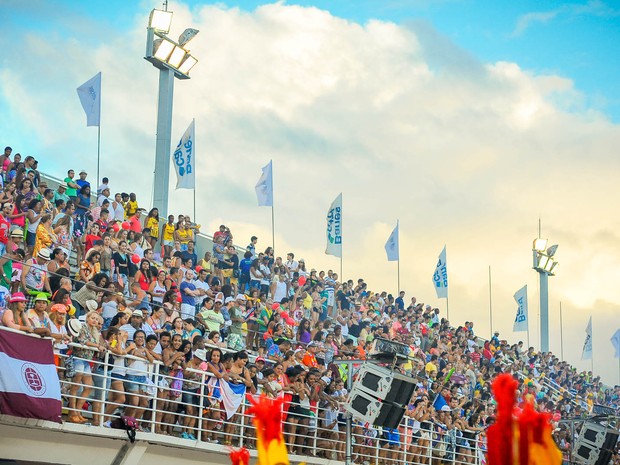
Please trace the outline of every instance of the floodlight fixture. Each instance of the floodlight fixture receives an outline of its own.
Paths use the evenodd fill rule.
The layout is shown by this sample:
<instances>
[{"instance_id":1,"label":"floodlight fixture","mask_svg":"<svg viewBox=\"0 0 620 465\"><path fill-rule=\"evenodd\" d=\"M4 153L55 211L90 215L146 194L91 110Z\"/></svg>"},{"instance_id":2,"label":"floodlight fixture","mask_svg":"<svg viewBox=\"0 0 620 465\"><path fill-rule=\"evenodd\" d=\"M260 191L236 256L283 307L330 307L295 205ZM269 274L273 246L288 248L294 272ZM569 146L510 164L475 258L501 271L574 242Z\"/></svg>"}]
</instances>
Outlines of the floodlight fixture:
<instances>
[{"instance_id":1,"label":"floodlight fixture","mask_svg":"<svg viewBox=\"0 0 620 465\"><path fill-rule=\"evenodd\" d=\"M184 47L188 43L198 34L199 30L191 28L187 28L179 37L178 42L180 46Z\"/></svg>"},{"instance_id":2,"label":"floodlight fixture","mask_svg":"<svg viewBox=\"0 0 620 465\"><path fill-rule=\"evenodd\" d=\"M556 244L554 245L553 245L547 249L546 254L547 256L552 257L554 256L558 248L558 245Z\"/></svg>"},{"instance_id":3,"label":"floodlight fixture","mask_svg":"<svg viewBox=\"0 0 620 465\"><path fill-rule=\"evenodd\" d=\"M150 14L148 27L159 33L165 34L169 34L173 12L153 9Z\"/></svg>"},{"instance_id":4,"label":"floodlight fixture","mask_svg":"<svg viewBox=\"0 0 620 465\"><path fill-rule=\"evenodd\" d=\"M182 64L180 65L179 70L182 74L188 75L190 70L195 66L198 60L192 56L188 54Z\"/></svg>"},{"instance_id":5,"label":"floodlight fixture","mask_svg":"<svg viewBox=\"0 0 620 465\"><path fill-rule=\"evenodd\" d=\"M154 52L153 56L158 60L162 62L167 62L171 54L175 48L175 44L173 42L166 39L156 39L154 43Z\"/></svg>"},{"instance_id":6,"label":"floodlight fixture","mask_svg":"<svg viewBox=\"0 0 620 465\"><path fill-rule=\"evenodd\" d=\"M533 241L533 250L537 252L545 252L548 241L547 239L537 238Z\"/></svg>"}]
</instances>

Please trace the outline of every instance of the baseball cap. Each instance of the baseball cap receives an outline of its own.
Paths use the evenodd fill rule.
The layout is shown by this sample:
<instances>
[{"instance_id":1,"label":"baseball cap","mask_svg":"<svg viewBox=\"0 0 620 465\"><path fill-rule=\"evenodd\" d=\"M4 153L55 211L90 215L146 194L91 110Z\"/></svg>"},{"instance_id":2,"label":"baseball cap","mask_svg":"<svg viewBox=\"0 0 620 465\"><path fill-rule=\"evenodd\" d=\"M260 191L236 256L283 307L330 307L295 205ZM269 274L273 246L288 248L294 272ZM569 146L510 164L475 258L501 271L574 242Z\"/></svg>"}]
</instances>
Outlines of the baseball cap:
<instances>
[{"instance_id":1,"label":"baseball cap","mask_svg":"<svg viewBox=\"0 0 620 465\"><path fill-rule=\"evenodd\" d=\"M134 310L131 315L134 316L138 317L143 318L143 314L141 310Z\"/></svg>"},{"instance_id":2,"label":"baseball cap","mask_svg":"<svg viewBox=\"0 0 620 465\"><path fill-rule=\"evenodd\" d=\"M255 360L255 362L265 362L265 359L262 357L257 357Z\"/></svg>"},{"instance_id":3,"label":"baseball cap","mask_svg":"<svg viewBox=\"0 0 620 465\"><path fill-rule=\"evenodd\" d=\"M241 300L245 301L247 300L245 295L241 294L238 294L235 299L236 300Z\"/></svg>"},{"instance_id":4,"label":"baseball cap","mask_svg":"<svg viewBox=\"0 0 620 465\"><path fill-rule=\"evenodd\" d=\"M83 169L82 169L79 174L81 175L82 174L87 174L87 172Z\"/></svg>"},{"instance_id":5,"label":"baseball cap","mask_svg":"<svg viewBox=\"0 0 620 465\"><path fill-rule=\"evenodd\" d=\"M331 383L331 378L327 377L328 376L324 376L319 379L328 385Z\"/></svg>"},{"instance_id":6,"label":"baseball cap","mask_svg":"<svg viewBox=\"0 0 620 465\"><path fill-rule=\"evenodd\" d=\"M59 185L59 188L63 188L67 189L68 187L68 186L65 182L61 182Z\"/></svg>"},{"instance_id":7,"label":"baseball cap","mask_svg":"<svg viewBox=\"0 0 620 465\"><path fill-rule=\"evenodd\" d=\"M223 303L223 300L220 298L216 298L215 301L215 303Z\"/></svg>"},{"instance_id":8,"label":"baseball cap","mask_svg":"<svg viewBox=\"0 0 620 465\"><path fill-rule=\"evenodd\" d=\"M231 297L227 297L224 302L225 304L226 302L226 304L234 301L235 300Z\"/></svg>"},{"instance_id":9,"label":"baseball cap","mask_svg":"<svg viewBox=\"0 0 620 465\"><path fill-rule=\"evenodd\" d=\"M442 406L440 410L444 412L450 412L451 410L451 408L447 405L443 405L445 406Z\"/></svg>"}]
</instances>

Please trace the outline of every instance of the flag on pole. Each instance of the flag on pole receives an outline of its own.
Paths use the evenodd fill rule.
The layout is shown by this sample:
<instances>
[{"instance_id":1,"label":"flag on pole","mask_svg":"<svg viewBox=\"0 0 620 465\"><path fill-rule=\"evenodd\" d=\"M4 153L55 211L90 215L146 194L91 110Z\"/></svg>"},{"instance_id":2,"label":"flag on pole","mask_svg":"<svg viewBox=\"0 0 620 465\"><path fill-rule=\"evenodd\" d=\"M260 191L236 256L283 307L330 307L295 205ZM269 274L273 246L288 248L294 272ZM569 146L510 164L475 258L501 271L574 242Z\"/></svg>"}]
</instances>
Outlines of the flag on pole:
<instances>
[{"instance_id":1,"label":"flag on pole","mask_svg":"<svg viewBox=\"0 0 620 465\"><path fill-rule=\"evenodd\" d=\"M616 358L620 358L620 329L618 329L612 337L611 340L613 347L614 345L615 352L614 357Z\"/></svg>"},{"instance_id":2,"label":"flag on pole","mask_svg":"<svg viewBox=\"0 0 620 465\"><path fill-rule=\"evenodd\" d=\"M327 244L325 254L332 255L338 257L342 257L342 193L340 193L332 203L328 211L326 221L326 230Z\"/></svg>"},{"instance_id":3,"label":"flag on pole","mask_svg":"<svg viewBox=\"0 0 620 465\"><path fill-rule=\"evenodd\" d=\"M176 189L195 189L195 120L192 121L180 140L172 155L177 177Z\"/></svg>"},{"instance_id":4,"label":"flag on pole","mask_svg":"<svg viewBox=\"0 0 620 465\"><path fill-rule=\"evenodd\" d=\"M525 285L514 294L514 298L518 305L517 314L513 326L513 332L528 331L528 312L527 289L527 285Z\"/></svg>"},{"instance_id":5,"label":"flag on pole","mask_svg":"<svg viewBox=\"0 0 620 465\"><path fill-rule=\"evenodd\" d=\"M0 330L0 412L14 416L47 420L60 423L62 406L59 380L54 360L52 341L7 330Z\"/></svg>"},{"instance_id":6,"label":"flag on pole","mask_svg":"<svg viewBox=\"0 0 620 465\"><path fill-rule=\"evenodd\" d=\"M445 245L438 258L438 262L433 276L433 282L436 292L438 298L448 298L448 279L447 268L446 249Z\"/></svg>"},{"instance_id":7,"label":"flag on pole","mask_svg":"<svg viewBox=\"0 0 620 465\"><path fill-rule=\"evenodd\" d=\"M100 126L101 93L101 71L92 78L77 88L77 93L87 118L87 126Z\"/></svg>"},{"instance_id":8,"label":"flag on pole","mask_svg":"<svg viewBox=\"0 0 620 465\"><path fill-rule=\"evenodd\" d=\"M262 173L255 187L255 189L258 201L258 206L268 206L273 207L273 186L272 163L271 159L270 162L262 168Z\"/></svg>"},{"instance_id":9,"label":"flag on pole","mask_svg":"<svg viewBox=\"0 0 620 465\"><path fill-rule=\"evenodd\" d=\"M399 261L399 226L398 221L396 226L389 237L385 245L385 249L387 254L387 261Z\"/></svg>"},{"instance_id":10,"label":"flag on pole","mask_svg":"<svg viewBox=\"0 0 620 465\"><path fill-rule=\"evenodd\" d=\"M581 360L592 360L592 317L590 317L586 330L586 337L583 348Z\"/></svg>"}]
</instances>

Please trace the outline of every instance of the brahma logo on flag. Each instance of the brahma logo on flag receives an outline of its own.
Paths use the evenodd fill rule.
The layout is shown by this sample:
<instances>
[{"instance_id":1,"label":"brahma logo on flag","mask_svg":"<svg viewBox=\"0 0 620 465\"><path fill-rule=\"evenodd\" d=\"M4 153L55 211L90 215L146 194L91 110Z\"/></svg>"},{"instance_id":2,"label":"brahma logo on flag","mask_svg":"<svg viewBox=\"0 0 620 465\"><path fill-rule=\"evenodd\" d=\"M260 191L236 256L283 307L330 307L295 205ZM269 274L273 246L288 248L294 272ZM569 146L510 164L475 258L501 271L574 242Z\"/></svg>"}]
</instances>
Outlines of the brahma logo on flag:
<instances>
[{"instance_id":1,"label":"brahma logo on flag","mask_svg":"<svg viewBox=\"0 0 620 465\"><path fill-rule=\"evenodd\" d=\"M35 338L27 335L7 330L0 330L0 413L19 417L43 419L57 422L61 422L61 400L59 380L54 362L52 341L48 339Z\"/></svg>"}]
</instances>

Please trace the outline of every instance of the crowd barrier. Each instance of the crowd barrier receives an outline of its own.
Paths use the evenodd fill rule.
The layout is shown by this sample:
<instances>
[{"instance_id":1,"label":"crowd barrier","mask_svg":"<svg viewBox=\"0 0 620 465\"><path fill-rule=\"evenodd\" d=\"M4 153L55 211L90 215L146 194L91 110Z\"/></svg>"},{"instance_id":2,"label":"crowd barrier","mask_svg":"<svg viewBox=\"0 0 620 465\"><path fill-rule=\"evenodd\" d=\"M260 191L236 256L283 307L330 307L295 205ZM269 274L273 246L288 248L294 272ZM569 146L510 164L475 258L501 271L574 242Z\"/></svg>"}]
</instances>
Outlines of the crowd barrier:
<instances>
[{"instance_id":1,"label":"crowd barrier","mask_svg":"<svg viewBox=\"0 0 620 465\"><path fill-rule=\"evenodd\" d=\"M125 365L144 360L128 355L120 357L107 351L99 362L60 353L59 373L65 413L67 417L83 414L90 425L102 427L121 414L139 418L140 431L166 435L180 435L194 441L225 444L235 447L244 446L251 449L255 447L255 434L251 419L246 413L248 401L244 399L234 416L227 419L209 386L212 374L189 369L184 371L196 375L197 391L188 390L175 384L176 378L164 372L162 362L149 363L141 375L146 377L144 382L132 382L139 392L128 393L113 375L113 367L122 358ZM408 417L404 417L399 428L399 439L378 437L377 430L354 421L352 430L353 462L360 464L477 464L484 464L484 436L478 436L469 440L464 439L462 432L455 429L448 430L438 425L414 430ZM344 461L345 445L345 427L343 421L327 424L325 420L333 418L334 411L328 412L322 408L317 408L308 415L288 416L284 422L285 439L290 452L296 455L322 457L332 460ZM66 367L80 365L80 361L88 363L92 370L93 386L88 385L78 371L70 378ZM89 349L78 344L69 344L74 348ZM84 390L90 391L84 396Z\"/></svg>"}]
</instances>

